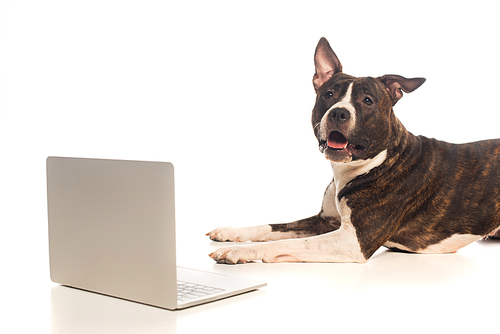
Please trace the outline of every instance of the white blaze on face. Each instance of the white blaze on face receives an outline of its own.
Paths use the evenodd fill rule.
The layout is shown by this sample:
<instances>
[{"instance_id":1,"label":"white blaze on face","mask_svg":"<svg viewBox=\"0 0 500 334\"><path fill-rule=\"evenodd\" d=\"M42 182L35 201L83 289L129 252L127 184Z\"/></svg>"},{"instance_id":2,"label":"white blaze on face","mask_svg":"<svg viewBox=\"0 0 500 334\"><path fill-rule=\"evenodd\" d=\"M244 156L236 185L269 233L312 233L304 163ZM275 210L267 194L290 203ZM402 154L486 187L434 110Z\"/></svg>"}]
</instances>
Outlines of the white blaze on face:
<instances>
[{"instance_id":1,"label":"white blaze on face","mask_svg":"<svg viewBox=\"0 0 500 334\"><path fill-rule=\"evenodd\" d=\"M329 113L336 108L343 108L349 111L351 120L350 121L349 131L355 126L356 122L356 111L354 106L352 103L352 94L353 82L348 87L348 88L343 98L327 110L322 119L320 125L321 123L320 130L320 134L322 134L323 138L328 138L329 133L325 133L326 130L324 125L328 122Z\"/></svg>"},{"instance_id":2,"label":"white blaze on face","mask_svg":"<svg viewBox=\"0 0 500 334\"><path fill-rule=\"evenodd\" d=\"M346 92L346 93L343 98L332 106L327 112L335 108L344 108L348 110L351 114L351 117L355 117L355 109L351 102L352 97L352 93L353 83L350 83Z\"/></svg>"}]
</instances>

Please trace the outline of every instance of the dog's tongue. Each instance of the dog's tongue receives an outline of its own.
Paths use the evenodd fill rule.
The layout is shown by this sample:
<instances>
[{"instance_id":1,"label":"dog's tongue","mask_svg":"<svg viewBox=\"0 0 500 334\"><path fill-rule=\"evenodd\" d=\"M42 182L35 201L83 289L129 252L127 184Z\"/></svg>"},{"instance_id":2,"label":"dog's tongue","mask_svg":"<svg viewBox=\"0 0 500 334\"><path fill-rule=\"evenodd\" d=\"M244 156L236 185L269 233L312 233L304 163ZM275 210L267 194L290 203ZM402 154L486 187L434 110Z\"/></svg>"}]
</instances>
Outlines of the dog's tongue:
<instances>
[{"instance_id":1,"label":"dog's tongue","mask_svg":"<svg viewBox=\"0 0 500 334\"><path fill-rule=\"evenodd\" d=\"M348 144L347 140L346 139L340 132L335 131L330 134L330 135L328 139L328 146L333 148L336 149L344 149Z\"/></svg>"}]
</instances>

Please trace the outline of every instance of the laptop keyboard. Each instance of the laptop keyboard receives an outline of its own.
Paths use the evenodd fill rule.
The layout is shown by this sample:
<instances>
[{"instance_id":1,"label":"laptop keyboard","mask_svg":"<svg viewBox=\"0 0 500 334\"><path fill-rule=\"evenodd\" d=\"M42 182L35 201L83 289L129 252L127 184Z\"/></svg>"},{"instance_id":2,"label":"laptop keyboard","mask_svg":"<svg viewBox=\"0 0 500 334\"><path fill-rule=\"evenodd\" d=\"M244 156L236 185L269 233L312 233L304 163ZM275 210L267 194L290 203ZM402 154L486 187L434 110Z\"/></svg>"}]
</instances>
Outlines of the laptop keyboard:
<instances>
[{"instance_id":1,"label":"laptop keyboard","mask_svg":"<svg viewBox=\"0 0 500 334\"><path fill-rule=\"evenodd\" d=\"M177 300L182 302L188 300L206 296L224 291L223 289L220 289L203 285L196 284L183 281L177 281L177 285L178 295Z\"/></svg>"}]
</instances>

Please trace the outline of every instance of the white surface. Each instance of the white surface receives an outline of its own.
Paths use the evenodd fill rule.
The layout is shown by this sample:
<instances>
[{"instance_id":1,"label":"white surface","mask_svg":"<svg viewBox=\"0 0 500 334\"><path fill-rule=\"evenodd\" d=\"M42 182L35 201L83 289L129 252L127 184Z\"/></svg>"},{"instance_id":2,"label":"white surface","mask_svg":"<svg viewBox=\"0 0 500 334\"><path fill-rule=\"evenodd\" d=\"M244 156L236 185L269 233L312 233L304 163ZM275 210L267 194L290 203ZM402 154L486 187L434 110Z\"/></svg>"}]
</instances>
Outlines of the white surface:
<instances>
[{"instance_id":1,"label":"white surface","mask_svg":"<svg viewBox=\"0 0 500 334\"><path fill-rule=\"evenodd\" d=\"M422 1L413 3L336 1L254 1L250 2L106 0L70 1L3 0L0 4L0 136L1 148L0 203L2 279L2 303L10 308L2 316L0 331L12 333L124 333L265 332L269 326L281 330L323 331L430 332L495 328L499 243L476 243L451 256L419 256L382 251L366 265L306 264L267 265L259 263L233 267L215 266L206 255L216 247L202 235L219 225L243 226L286 222L316 214L332 171L320 154L309 122L315 97L312 85L314 47L322 35L328 38L348 74L377 76L388 74L427 78L427 82L414 93L406 94L396 107L396 113L411 132L456 142L500 137L496 120L500 107L496 101L500 68L497 34L500 29L496 2ZM269 285L261 291L180 312L172 312L54 286L49 280L44 163L48 155L171 161L176 165L177 208L179 243L185 254L179 262L268 281Z\"/></svg>"},{"instance_id":2,"label":"white surface","mask_svg":"<svg viewBox=\"0 0 500 334\"><path fill-rule=\"evenodd\" d=\"M220 244L211 244L200 238L193 238L196 247L187 246L188 242L183 242L184 249L191 249L192 255L185 257L183 263L203 269L265 280L269 285L257 291L189 309L174 312L47 283L42 284L16 285L16 291L8 291L9 295L17 294L17 302L11 305L15 314L14 318L9 317L6 324L14 324L20 333L36 328L38 333L191 333L195 332L222 333L230 332L247 333L279 331L304 332L322 332L326 331L383 333L389 328L400 329L406 333L443 333L491 330L498 313L495 303L498 278L497 264L500 253L500 242L478 242L452 255L417 255L379 251L368 264L269 264L255 263L238 266L215 265L203 255Z\"/></svg>"}]
</instances>

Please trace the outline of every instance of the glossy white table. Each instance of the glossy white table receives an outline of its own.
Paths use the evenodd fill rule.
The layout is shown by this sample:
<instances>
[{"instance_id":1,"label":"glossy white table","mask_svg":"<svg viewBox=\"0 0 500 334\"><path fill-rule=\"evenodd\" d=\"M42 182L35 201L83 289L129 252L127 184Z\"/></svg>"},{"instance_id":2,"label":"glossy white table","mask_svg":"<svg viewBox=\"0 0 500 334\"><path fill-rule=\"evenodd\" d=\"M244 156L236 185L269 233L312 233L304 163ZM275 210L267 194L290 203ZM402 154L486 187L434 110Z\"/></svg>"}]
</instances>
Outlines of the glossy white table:
<instances>
[{"instance_id":1,"label":"glossy white table","mask_svg":"<svg viewBox=\"0 0 500 334\"><path fill-rule=\"evenodd\" d=\"M185 234L179 236L179 265L254 278L268 282L268 286L257 291L180 311L171 311L52 284L43 262L35 267L17 265L17 277L12 277L3 286L2 300L8 311L3 313L2 332L63 333L211 333L266 333L276 329L282 332L380 332L429 333L473 330L477 332L494 328L497 315L496 289L500 274L498 267L500 255L500 242L491 241L474 243L454 254L444 255L415 255L380 249L367 264L273 264L253 263L235 266L217 265L206 254L222 245L209 241L200 231L194 239ZM46 253L41 252L32 254L33 263L46 261Z\"/></svg>"}]
</instances>

